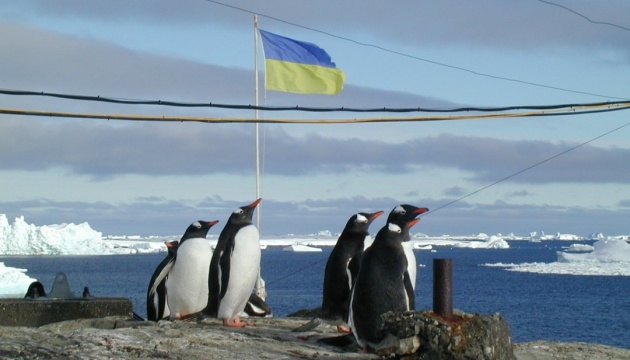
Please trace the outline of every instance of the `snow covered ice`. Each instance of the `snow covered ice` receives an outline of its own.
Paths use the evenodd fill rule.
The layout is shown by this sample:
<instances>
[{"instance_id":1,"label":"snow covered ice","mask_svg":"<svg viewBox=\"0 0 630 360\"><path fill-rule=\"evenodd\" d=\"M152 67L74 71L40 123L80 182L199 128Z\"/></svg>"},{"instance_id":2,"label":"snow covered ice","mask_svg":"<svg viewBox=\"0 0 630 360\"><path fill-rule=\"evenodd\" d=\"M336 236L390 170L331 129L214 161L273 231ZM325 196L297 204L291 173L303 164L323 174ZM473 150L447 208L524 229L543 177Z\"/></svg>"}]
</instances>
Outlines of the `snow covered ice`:
<instances>
[{"instance_id":1,"label":"snow covered ice","mask_svg":"<svg viewBox=\"0 0 630 360\"><path fill-rule=\"evenodd\" d=\"M102 240L102 234L94 230L86 223L78 224L43 225L39 227L25 222L24 217L17 217L13 224L9 224L6 214L0 214L0 254L5 255L102 255L110 253L105 246Z\"/></svg>"},{"instance_id":2,"label":"snow covered ice","mask_svg":"<svg viewBox=\"0 0 630 360\"><path fill-rule=\"evenodd\" d=\"M26 269L19 269L5 266L4 263L0 262L0 297L13 298L20 298L24 296L30 284L36 280L29 277L25 274Z\"/></svg>"},{"instance_id":3,"label":"snow covered ice","mask_svg":"<svg viewBox=\"0 0 630 360\"><path fill-rule=\"evenodd\" d=\"M556 274L583 275L630 276L630 245L624 240L611 239L613 240L600 240L594 243L592 251L579 253L573 252L557 252L557 261L550 263L534 263L512 264L497 263L495 264L484 264L485 266L502 267L510 271ZM573 248L585 248L579 247L569 247L570 251Z\"/></svg>"}]
</instances>

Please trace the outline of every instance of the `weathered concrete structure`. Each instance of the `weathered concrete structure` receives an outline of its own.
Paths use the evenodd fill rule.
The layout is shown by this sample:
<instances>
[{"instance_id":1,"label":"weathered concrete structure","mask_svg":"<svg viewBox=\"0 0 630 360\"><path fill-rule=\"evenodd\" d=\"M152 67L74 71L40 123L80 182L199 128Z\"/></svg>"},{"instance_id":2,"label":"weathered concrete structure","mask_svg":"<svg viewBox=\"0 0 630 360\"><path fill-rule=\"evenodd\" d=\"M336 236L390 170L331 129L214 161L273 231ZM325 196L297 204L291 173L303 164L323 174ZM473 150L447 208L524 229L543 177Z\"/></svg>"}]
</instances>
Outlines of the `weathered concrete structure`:
<instances>
[{"instance_id":1,"label":"weathered concrete structure","mask_svg":"<svg viewBox=\"0 0 630 360\"><path fill-rule=\"evenodd\" d=\"M132 317L133 308L131 300L126 298L82 298L64 299L39 298L35 299L0 299L0 326L18 326L37 327L51 323L69 320L111 317L110 316Z\"/></svg>"},{"instance_id":2,"label":"weathered concrete structure","mask_svg":"<svg viewBox=\"0 0 630 360\"><path fill-rule=\"evenodd\" d=\"M387 313L382 315L381 330L385 339L375 348L376 353L383 355L395 354L401 356L411 354L410 358L426 359L461 360L467 359L488 360L515 360L511 335L508 324L502 316L497 314L491 316L475 314L466 314L455 311L449 319L445 319L428 310L424 312Z\"/></svg>"}]
</instances>

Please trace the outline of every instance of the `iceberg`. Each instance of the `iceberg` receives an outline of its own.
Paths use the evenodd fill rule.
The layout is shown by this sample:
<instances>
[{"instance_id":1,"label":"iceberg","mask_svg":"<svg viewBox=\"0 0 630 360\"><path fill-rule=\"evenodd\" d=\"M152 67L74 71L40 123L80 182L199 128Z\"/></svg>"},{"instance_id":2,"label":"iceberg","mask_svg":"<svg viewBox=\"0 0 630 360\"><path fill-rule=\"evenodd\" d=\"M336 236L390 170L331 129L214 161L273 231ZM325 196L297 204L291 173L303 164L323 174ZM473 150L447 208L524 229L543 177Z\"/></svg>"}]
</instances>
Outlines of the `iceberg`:
<instances>
[{"instance_id":1,"label":"iceberg","mask_svg":"<svg viewBox=\"0 0 630 360\"><path fill-rule=\"evenodd\" d=\"M307 245L299 244L293 244L288 246L287 246L282 249L283 251L302 252L321 252L322 250L321 248L313 247Z\"/></svg>"},{"instance_id":2,"label":"iceberg","mask_svg":"<svg viewBox=\"0 0 630 360\"><path fill-rule=\"evenodd\" d=\"M557 261L550 263L534 263L512 264L499 263L493 264L483 264L483 266L496 267L501 267L509 271L555 274L578 275L621 276L630 276L630 244L623 240L609 240L596 241L593 246L593 251L584 253L557 252Z\"/></svg>"},{"instance_id":3,"label":"iceberg","mask_svg":"<svg viewBox=\"0 0 630 360\"><path fill-rule=\"evenodd\" d=\"M577 244L573 244L566 248L567 253L568 252L590 252L594 250L594 246L589 245L585 244L579 244L575 243Z\"/></svg>"},{"instance_id":4,"label":"iceberg","mask_svg":"<svg viewBox=\"0 0 630 360\"><path fill-rule=\"evenodd\" d=\"M26 223L23 216L16 218L13 224L9 224L6 214L0 214L0 255L103 255L110 254L102 239L102 233L93 230L87 223L77 224L44 225L40 227Z\"/></svg>"},{"instance_id":5,"label":"iceberg","mask_svg":"<svg viewBox=\"0 0 630 360\"><path fill-rule=\"evenodd\" d=\"M593 244L594 251L581 254L575 254L563 252L557 252L557 257L559 262L626 262L630 263L630 244L622 240L600 240Z\"/></svg>"}]
</instances>

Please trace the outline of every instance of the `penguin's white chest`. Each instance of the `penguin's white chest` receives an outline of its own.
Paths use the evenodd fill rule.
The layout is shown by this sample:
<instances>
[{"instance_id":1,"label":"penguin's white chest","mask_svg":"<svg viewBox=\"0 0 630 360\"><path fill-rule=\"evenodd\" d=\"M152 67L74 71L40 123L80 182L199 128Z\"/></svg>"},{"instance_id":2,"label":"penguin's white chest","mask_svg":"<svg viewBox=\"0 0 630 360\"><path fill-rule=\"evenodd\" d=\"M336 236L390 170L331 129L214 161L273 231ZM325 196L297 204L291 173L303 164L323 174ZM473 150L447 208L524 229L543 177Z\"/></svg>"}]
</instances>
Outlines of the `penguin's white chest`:
<instances>
[{"instance_id":1,"label":"penguin's white chest","mask_svg":"<svg viewBox=\"0 0 630 360\"><path fill-rule=\"evenodd\" d=\"M208 279L211 257L212 259L212 249L208 241L203 238L188 239L178 247L176 261L168 276L166 283L168 304L171 315L171 319L180 319L185 316L199 312L203 310L207 304L208 298Z\"/></svg>"},{"instance_id":2,"label":"penguin's white chest","mask_svg":"<svg viewBox=\"0 0 630 360\"><path fill-rule=\"evenodd\" d=\"M218 312L218 318L223 319L233 319L243 311L256 282L260 265L261 254L258 229L253 224L240 229L236 234L233 252L230 260L229 279L227 284L221 284L228 287L224 296L220 301Z\"/></svg>"},{"instance_id":3,"label":"penguin's white chest","mask_svg":"<svg viewBox=\"0 0 630 360\"><path fill-rule=\"evenodd\" d=\"M417 269L417 265L411 242L407 241L406 242L402 242L402 246L407 260L407 268L413 289L415 290L416 285Z\"/></svg>"}]
</instances>

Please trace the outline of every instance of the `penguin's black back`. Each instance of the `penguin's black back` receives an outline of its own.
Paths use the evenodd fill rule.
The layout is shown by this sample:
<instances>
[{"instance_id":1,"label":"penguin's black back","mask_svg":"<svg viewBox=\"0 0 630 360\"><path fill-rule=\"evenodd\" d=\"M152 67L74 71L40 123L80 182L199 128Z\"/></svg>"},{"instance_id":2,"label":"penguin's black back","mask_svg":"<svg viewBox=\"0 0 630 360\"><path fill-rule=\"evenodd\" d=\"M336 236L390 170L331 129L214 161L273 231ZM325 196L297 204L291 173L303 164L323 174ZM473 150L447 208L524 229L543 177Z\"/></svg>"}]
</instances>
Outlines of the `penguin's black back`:
<instances>
[{"instance_id":1,"label":"penguin's black back","mask_svg":"<svg viewBox=\"0 0 630 360\"><path fill-rule=\"evenodd\" d=\"M323 289L323 297L321 311L321 317L332 319L347 318L351 289L359 271L360 261L363 252L365 239L369 234L369 227L373 220L382 214L382 211L374 213L367 213L361 212L350 217L338 239L328 259L325 270Z\"/></svg>"},{"instance_id":2,"label":"penguin's black back","mask_svg":"<svg viewBox=\"0 0 630 360\"><path fill-rule=\"evenodd\" d=\"M351 261L354 259L360 259L364 246L363 242L368 233L360 233L342 234L339 238L328 259L325 270L323 290L322 313L323 317L335 319L346 315L351 286L347 271L350 270L355 279L359 269L359 261Z\"/></svg>"},{"instance_id":3,"label":"penguin's black back","mask_svg":"<svg viewBox=\"0 0 630 360\"><path fill-rule=\"evenodd\" d=\"M408 299L409 295L406 282L410 284L407 272L407 261L401 243L404 234L391 234L387 225L379 231L372 246L364 251L361 261L361 267L354 287L352 309L353 330L359 339L371 342L377 342L381 340L383 335L378 332L378 328L381 314L390 311L398 312L409 310ZM413 297L410 301L416 301Z\"/></svg>"},{"instance_id":4,"label":"penguin's black back","mask_svg":"<svg viewBox=\"0 0 630 360\"><path fill-rule=\"evenodd\" d=\"M154 321L159 321L164 313L166 305L166 276L162 279L156 289L155 293L151 295L151 288L163 269L171 262L175 260L177 248L179 243L175 242L168 248L167 256L160 262L152 276L147 291L147 298L146 302L147 308L147 320ZM158 308L155 308L153 299L156 295L158 298Z\"/></svg>"}]
</instances>

